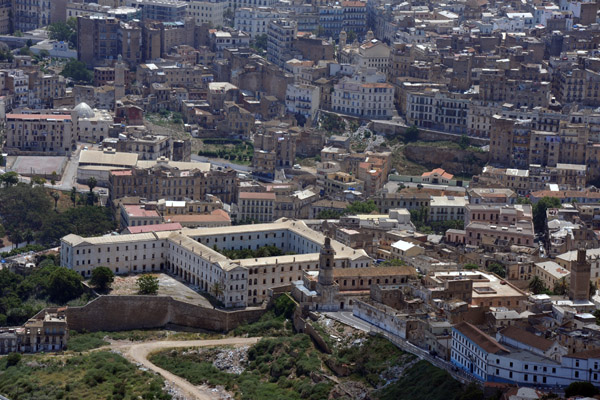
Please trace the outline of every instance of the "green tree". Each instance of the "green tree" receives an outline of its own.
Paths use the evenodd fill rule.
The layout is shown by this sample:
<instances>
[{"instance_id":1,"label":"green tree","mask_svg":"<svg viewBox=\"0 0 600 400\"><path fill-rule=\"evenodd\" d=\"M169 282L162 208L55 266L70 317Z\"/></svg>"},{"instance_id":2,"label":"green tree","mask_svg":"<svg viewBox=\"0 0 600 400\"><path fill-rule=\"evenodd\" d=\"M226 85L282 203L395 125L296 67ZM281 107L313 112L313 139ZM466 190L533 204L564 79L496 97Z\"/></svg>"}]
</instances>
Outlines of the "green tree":
<instances>
[{"instance_id":1,"label":"green tree","mask_svg":"<svg viewBox=\"0 0 600 400\"><path fill-rule=\"evenodd\" d=\"M142 295L155 295L158 293L159 285L159 280L154 275L144 274L137 279L138 293Z\"/></svg>"},{"instance_id":2,"label":"green tree","mask_svg":"<svg viewBox=\"0 0 600 400\"><path fill-rule=\"evenodd\" d=\"M74 187L72 187L70 194L70 198L73 204L73 208L74 207L76 206L77 196L77 189Z\"/></svg>"},{"instance_id":3,"label":"green tree","mask_svg":"<svg viewBox=\"0 0 600 400\"><path fill-rule=\"evenodd\" d=\"M599 393L598 389L590 382L572 382L565 390L565 397L569 398L570 397L580 396L587 397L593 397Z\"/></svg>"},{"instance_id":4,"label":"green tree","mask_svg":"<svg viewBox=\"0 0 600 400\"><path fill-rule=\"evenodd\" d=\"M71 25L65 22L55 22L57 23L50 24L47 29L49 38L53 40L66 42L70 42L71 38L75 32Z\"/></svg>"},{"instance_id":5,"label":"green tree","mask_svg":"<svg viewBox=\"0 0 600 400\"><path fill-rule=\"evenodd\" d=\"M83 288L80 275L75 271L62 267L55 267L53 272L49 276L48 292L50 300L59 304L64 304L71 300L80 296L83 292Z\"/></svg>"},{"instance_id":6,"label":"green tree","mask_svg":"<svg viewBox=\"0 0 600 400\"><path fill-rule=\"evenodd\" d=\"M547 289L544 283L539 277L539 276L535 275L531 280L528 285L528 287L533 293L534 294L540 294L547 291Z\"/></svg>"},{"instance_id":7,"label":"green tree","mask_svg":"<svg viewBox=\"0 0 600 400\"><path fill-rule=\"evenodd\" d=\"M30 229L26 229L23 234L23 239L26 243L28 245L35 240L35 236L34 232Z\"/></svg>"},{"instance_id":8,"label":"green tree","mask_svg":"<svg viewBox=\"0 0 600 400\"><path fill-rule=\"evenodd\" d=\"M10 241L14 244L14 248L18 248L19 244L23 241L23 236L20 230L16 229L15 229L10 232L9 237Z\"/></svg>"},{"instance_id":9,"label":"green tree","mask_svg":"<svg viewBox=\"0 0 600 400\"><path fill-rule=\"evenodd\" d=\"M101 291L106 291L114 281L114 274L110 268L104 266L100 266L93 269L91 275L90 283L96 288Z\"/></svg>"},{"instance_id":10,"label":"green tree","mask_svg":"<svg viewBox=\"0 0 600 400\"><path fill-rule=\"evenodd\" d=\"M51 192L51 196L53 199L55 204L54 207L55 212L57 209L57 204L60 198L60 194L58 192L54 191Z\"/></svg>"},{"instance_id":11,"label":"green tree","mask_svg":"<svg viewBox=\"0 0 600 400\"><path fill-rule=\"evenodd\" d=\"M20 353L13 352L8 355L6 359L6 366L8 367L15 366L20 362L22 357Z\"/></svg>"},{"instance_id":12,"label":"green tree","mask_svg":"<svg viewBox=\"0 0 600 400\"><path fill-rule=\"evenodd\" d=\"M474 263L468 263L464 265L464 269L471 270L475 270L479 269L479 265L478 265Z\"/></svg>"},{"instance_id":13,"label":"green tree","mask_svg":"<svg viewBox=\"0 0 600 400\"><path fill-rule=\"evenodd\" d=\"M501 264L496 262L491 262L488 267L488 271L493 273L503 278L507 277L506 276L506 271L505 267Z\"/></svg>"},{"instance_id":14,"label":"green tree","mask_svg":"<svg viewBox=\"0 0 600 400\"><path fill-rule=\"evenodd\" d=\"M257 35L254 40L253 48L262 52L266 51L267 49L267 43L268 39L266 34L260 34L262 35Z\"/></svg>"},{"instance_id":15,"label":"green tree","mask_svg":"<svg viewBox=\"0 0 600 400\"><path fill-rule=\"evenodd\" d=\"M10 187L17 184L19 181L19 174L13 171L9 171L1 175L0 178L6 187Z\"/></svg>"},{"instance_id":16,"label":"green tree","mask_svg":"<svg viewBox=\"0 0 600 400\"><path fill-rule=\"evenodd\" d=\"M53 171L51 175L51 181L50 181L52 186L56 185L56 183L58 179L58 173L57 175L56 171Z\"/></svg>"},{"instance_id":17,"label":"green tree","mask_svg":"<svg viewBox=\"0 0 600 400\"><path fill-rule=\"evenodd\" d=\"M91 71L87 69L86 64L82 62L75 59L70 59L67 63L60 74L77 82L91 84L93 80L93 75Z\"/></svg>"},{"instance_id":18,"label":"green tree","mask_svg":"<svg viewBox=\"0 0 600 400\"><path fill-rule=\"evenodd\" d=\"M355 31L351 30L349 30L345 33L347 33L347 43L353 43L358 37Z\"/></svg>"},{"instance_id":19,"label":"green tree","mask_svg":"<svg viewBox=\"0 0 600 400\"><path fill-rule=\"evenodd\" d=\"M35 176L31 178L31 182L33 185L37 185L42 186L46 183L46 179L42 177L38 176Z\"/></svg>"},{"instance_id":20,"label":"green tree","mask_svg":"<svg viewBox=\"0 0 600 400\"><path fill-rule=\"evenodd\" d=\"M462 134L460 138L458 143L460 148L464 150L468 148L470 145L470 141L469 137L465 134Z\"/></svg>"},{"instance_id":21,"label":"green tree","mask_svg":"<svg viewBox=\"0 0 600 400\"><path fill-rule=\"evenodd\" d=\"M554 208L561 208L561 203L558 198L550 197L542 197L538 202L534 204L533 209L533 220L536 231L541 232L545 232L546 228L546 213L547 209Z\"/></svg>"},{"instance_id":22,"label":"green tree","mask_svg":"<svg viewBox=\"0 0 600 400\"><path fill-rule=\"evenodd\" d=\"M414 125L406 129L406 130L404 134L404 142L407 143L413 142L417 141L419 137L419 132L418 128Z\"/></svg>"},{"instance_id":23,"label":"green tree","mask_svg":"<svg viewBox=\"0 0 600 400\"><path fill-rule=\"evenodd\" d=\"M306 124L307 118L301 113L298 112L294 114L294 116L298 125L298 126L302 127Z\"/></svg>"},{"instance_id":24,"label":"green tree","mask_svg":"<svg viewBox=\"0 0 600 400\"><path fill-rule=\"evenodd\" d=\"M527 204L531 205L532 204L531 200L527 197L518 196L517 199L516 203L519 204Z\"/></svg>"},{"instance_id":25,"label":"green tree","mask_svg":"<svg viewBox=\"0 0 600 400\"><path fill-rule=\"evenodd\" d=\"M378 210L377 206L373 200L369 200L365 202L357 201L353 202L347 207L346 212L349 214L369 214L373 212Z\"/></svg>"},{"instance_id":26,"label":"green tree","mask_svg":"<svg viewBox=\"0 0 600 400\"><path fill-rule=\"evenodd\" d=\"M216 282L212 285L211 290L212 293L217 299L222 296L224 292L224 288L223 284L219 282Z\"/></svg>"},{"instance_id":27,"label":"green tree","mask_svg":"<svg viewBox=\"0 0 600 400\"><path fill-rule=\"evenodd\" d=\"M564 295L568 292L569 288L569 286L566 281L565 276L557 281L556 282L554 286L553 291L556 295Z\"/></svg>"},{"instance_id":28,"label":"green tree","mask_svg":"<svg viewBox=\"0 0 600 400\"><path fill-rule=\"evenodd\" d=\"M97 185L97 181L95 177L90 177L87 182L87 186L89 187L89 191L92 192L93 190Z\"/></svg>"}]
</instances>

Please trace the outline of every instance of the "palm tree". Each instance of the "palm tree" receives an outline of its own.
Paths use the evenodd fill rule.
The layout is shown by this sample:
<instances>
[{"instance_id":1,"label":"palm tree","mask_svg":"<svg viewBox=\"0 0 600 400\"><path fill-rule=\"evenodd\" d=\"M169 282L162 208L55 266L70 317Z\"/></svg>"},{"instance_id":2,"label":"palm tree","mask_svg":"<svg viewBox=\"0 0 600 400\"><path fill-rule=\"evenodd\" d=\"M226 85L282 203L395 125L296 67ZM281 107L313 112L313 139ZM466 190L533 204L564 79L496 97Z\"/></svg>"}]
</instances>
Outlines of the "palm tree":
<instances>
[{"instance_id":1,"label":"palm tree","mask_svg":"<svg viewBox=\"0 0 600 400\"><path fill-rule=\"evenodd\" d=\"M70 197L73 204L73 207L75 207L77 199L77 189L74 187L73 186L70 193Z\"/></svg>"},{"instance_id":2,"label":"palm tree","mask_svg":"<svg viewBox=\"0 0 600 400\"><path fill-rule=\"evenodd\" d=\"M529 281L528 288L535 294L539 294L547 290L547 289L544 283L539 277L539 276L535 275L530 282Z\"/></svg>"},{"instance_id":3,"label":"palm tree","mask_svg":"<svg viewBox=\"0 0 600 400\"><path fill-rule=\"evenodd\" d=\"M26 229L23 235L23 240L25 240L26 244L30 244L35 238L34 232L30 229Z\"/></svg>"},{"instance_id":4,"label":"palm tree","mask_svg":"<svg viewBox=\"0 0 600 400\"><path fill-rule=\"evenodd\" d=\"M14 230L9 234L9 238L15 247L16 248L18 248L18 246L23 240L23 236L20 231L16 230Z\"/></svg>"},{"instance_id":5,"label":"palm tree","mask_svg":"<svg viewBox=\"0 0 600 400\"><path fill-rule=\"evenodd\" d=\"M60 194L57 192L52 190L51 195L54 200L55 204L55 212L57 209L57 205L58 201L60 198Z\"/></svg>"},{"instance_id":6,"label":"palm tree","mask_svg":"<svg viewBox=\"0 0 600 400\"><path fill-rule=\"evenodd\" d=\"M568 292L569 286L566 281L565 277L563 277L555 283L553 290L554 293L558 295L564 295Z\"/></svg>"},{"instance_id":7,"label":"palm tree","mask_svg":"<svg viewBox=\"0 0 600 400\"><path fill-rule=\"evenodd\" d=\"M87 186L89 187L90 192L94 191L93 190L97 185L97 181L95 177L90 177L87 182Z\"/></svg>"},{"instance_id":8,"label":"palm tree","mask_svg":"<svg viewBox=\"0 0 600 400\"><path fill-rule=\"evenodd\" d=\"M218 299L219 297L223 295L224 291L224 289L223 285L219 282L215 282L212 287L212 291L214 296Z\"/></svg>"}]
</instances>

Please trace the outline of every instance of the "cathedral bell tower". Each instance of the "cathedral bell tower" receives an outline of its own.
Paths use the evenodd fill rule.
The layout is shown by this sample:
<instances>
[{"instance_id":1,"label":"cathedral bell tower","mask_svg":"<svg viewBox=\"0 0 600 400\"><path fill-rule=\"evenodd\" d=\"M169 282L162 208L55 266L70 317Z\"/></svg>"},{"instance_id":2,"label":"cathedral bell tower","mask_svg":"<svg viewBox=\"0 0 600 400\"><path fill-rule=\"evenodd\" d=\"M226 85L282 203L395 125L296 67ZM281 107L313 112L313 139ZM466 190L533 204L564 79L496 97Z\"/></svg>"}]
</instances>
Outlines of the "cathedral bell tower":
<instances>
[{"instance_id":1,"label":"cathedral bell tower","mask_svg":"<svg viewBox=\"0 0 600 400\"><path fill-rule=\"evenodd\" d=\"M325 243L320 252L319 261L319 268L318 283L323 286L331 285L334 283L333 274L334 262L334 258L335 252L331 246L331 242L329 237L325 237Z\"/></svg>"}]
</instances>

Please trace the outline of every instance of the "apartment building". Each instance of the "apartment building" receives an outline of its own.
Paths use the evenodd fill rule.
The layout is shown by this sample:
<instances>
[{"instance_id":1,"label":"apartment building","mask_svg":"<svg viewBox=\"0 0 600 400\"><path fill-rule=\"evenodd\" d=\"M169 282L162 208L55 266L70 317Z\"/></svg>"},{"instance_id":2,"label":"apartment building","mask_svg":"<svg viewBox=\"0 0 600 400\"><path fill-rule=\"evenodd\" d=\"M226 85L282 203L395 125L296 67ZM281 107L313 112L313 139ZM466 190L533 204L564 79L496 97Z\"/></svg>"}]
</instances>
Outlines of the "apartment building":
<instances>
[{"instance_id":1,"label":"apartment building","mask_svg":"<svg viewBox=\"0 0 600 400\"><path fill-rule=\"evenodd\" d=\"M356 65L359 68L367 69L368 68L375 69L379 72L386 73L389 65L390 51L389 47L384 43L376 39L372 39L365 42L358 47L352 44L344 47L339 54L339 59L341 63Z\"/></svg>"},{"instance_id":2,"label":"apartment building","mask_svg":"<svg viewBox=\"0 0 600 400\"><path fill-rule=\"evenodd\" d=\"M99 16L77 17L77 27L78 35L77 46L78 60L84 62L89 67L103 64L108 60L116 60L118 55L122 54L119 39L120 22L115 18L111 18Z\"/></svg>"},{"instance_id":3,"label":"apartment building","mask_svg":"<svg viewBox=\"0 0 600 400\"><path fill-rule=\"evenodd\" d=\"M122 197L131 196L143 197L151 201L160 199L177 200L183 200L187 198L194 200L204 199L208 193L214 195L224 202L229 204L236 199L237 185L236 186L237 175L234 170L227 168L218 168L212 169L208 163L198 163L174 162L160 157L157 161L138 161L137 166L128 170L110 171L109 178L110 199L111 203Z\"/></svg>"},{"instance_id":4,"label":"apartment building","mask_svg":"<svg viewBox=\"0 0 600 400\"><path fill-rule=\"evenodd\" d=\"M185 19L189 3L187 2L176 0L136 0L130 2L142 10L142 19L145 20L171 22L178 21L182 21Z\"/></svg>"},{"instance_id":5,"label":"apartment building","mask_svg":"<svg viewBox=\"0 0 600 400\"><path fill-rule=\"evenodd\" d=\"M253 192L240 192L238 198L238 221L243 221L247 224L250 220L256 223L262 223L274 221L274 205L276 198L275 193Z\"/></svg>"},{"instance_id":6,"label":"apartment building","mask_svg":"<svg viewBox=\"0 0 600 400\"><path fill-rule=\"evenodd\" d=\"M270 7L274 6L277 2L276 0L228 0L228 8L235 10L239 8L248 7Z\"/></svg>"},{"instance_id":7,"label":"apartment building","mask_svg":"<svg viewBox=\"0 0 600 400\"><path fill-rule=\"evenodd\" d=\"M254 137L255 158L253 164L255 168L264 173L274 173L274 168L291 168L295 163L295 158L298 136L296 133L275 129L268 129L263 132L257 133ZM264 164L260 163L260 154L271 154L272 156L267 158L273 160L272 166L268 163ZM255 157L259 155L259 160Z\"/></svg>"},{"instance_id":8,"label":"apartment building","mask_svg":"<svg viewBox=\"0 0 600 400\"><path fill-rule=\"evenodd\" d=\"M45 114L6 114L6 138L5 151L15 150L24 152L41 153L60 155L68 154L75 148L76 142L73 130L72 116L68 114Z\"/></svg>"},{"instance_id":9,"label":"apartment building","mask_svg":"<svg viewBox=\"0 0 600 400\"><path fill-rule=\"evenodd\" d=\"M362 193L364 192L364 181L357 179L352 175L344 172L335 172L327 174L323 181L325 194L338 197L346 191L352 191Z\"/></svg>"},{"instance_id":10,"label":"apartment building","mask_svg":"<svg viewBox=\"0 0 600 400\"><path fill-rule=\"evenodd\" d=\"M49 25L50 23L54 21L52 14L53 7L59 9L57 4L62 2L61 1L41 0L12 0L12 25L13 31L18 31L25 32Z\"/></svg>"},{"instance_id":11,"label":"apartment building","mask_svg":"<svg viewBox=\"0 0 600 400\"><path fill-rule=\"evenodd\" d=\"M429 221L437 222L440 221L461 220L465 220L465 211L468 200L463 196L432 196L431 197L428 209L428 217Z\"/></svg>"},{"instance_id":12,"label":"apartment building","mask_svg":"<svg viewBox=\"0 0 600 400\"><path fill-rule=\"evenodd\" d=\"M495 382L515 384L521 386L533 386L550 389L557 387L565 387L573 382L585 380L597 385L600 381L600 372L598 368L600 364L600 350L589 350L561 356L556 344L549 340L514 327L508 327L498 333L496 340L468 322L461 322L453 327L451 351L451 362L457 367L483 382ZM518 330L517 334L508 334L507 330Z\"/></svg>"},{"instance_id":13,"label":"apartment building","mask_svg":"<svg viewBox=\"0 0 600 400\"><path fill-rule=\"evenodd\" d=\"M380 213L388 214L390 210L402 208L410 210L420 209L423 207L428 208L430 204L431 198L428 194L415 191L414 192L406 191L391 193L385 192L373 199L378 208Z\"/></svg>"},{"instance_id":14,"label":"apartment building","mask_svg":"<svg viewBox=\"0 0 600 400\"><path fill-rule=\"evenodd\" d=\"M191 0L187 6L187 17L192 18L196 25L209 24L214 27L223 26L225 25L224 15L225 11L228 7L228 2L225 0L217 0L199 1Z\"/></svg>"},{"instance_id":15,"label":"apartment building","mask_svg":"<svg viewBox=\"0 0 600 400\"><path fill-rule=\"evenodd\" d=\"M294 39L296 39L297 31L297 25L296 21L289 19L278 19L270 21L267 28L267 60L282 68L288 60L292 58L292 48Z\"/></svg>"},{"instance_id":16,"label":"apartment building","mask_svg":"<svg viewBox=\"0 0 600 400\"><path fill-rule=\"evenodd\" d=\"M405 114L409 125L415 125L422 128L454 133L461 134L467 133L468 119L468 109L471 102L469 96L456 93L452 93L434 88L427 88L421 92L411 92L406 95L406 105Z\"/></svg>"},{"instance_id":17,"label":"apartment building","mask_svg":"<svg viewBox=\"0 0 600 400\"><path fill-rule=\"evenodd\" d=\"M253 39L261 35L267 35L269 23L273 20L277 20L282 18L284 14L283 12L273 8L265 7L242 7L235 9L234 26L235 29L245 32Z\"/></svg>"},{"instance_id":18,"label":"apartment building","mask_svg":"<svg viewBox=\"0 0 600 400\"><path fill-rule=\"evenodd\" d=\"M298 84L288 84L286 92L286 108L288 112L295 114L301 114L309 120L315 120L320 104L320 88L312 85Z\"/></svg>"},{"instance_id":19,"label":"apartment building","mask_svg":"<svg viewBox=\"0 0 600 400\"><path fill-rule=\"evenodd\" d=\"M334 85L332 96L332 110L338 113L368 119L391 119L394 112L394 86L385 82L385 76L379 73L371 74L364 72L355 75L351 77L342 78L338 83Z\"/></svg>"}]
</instances>

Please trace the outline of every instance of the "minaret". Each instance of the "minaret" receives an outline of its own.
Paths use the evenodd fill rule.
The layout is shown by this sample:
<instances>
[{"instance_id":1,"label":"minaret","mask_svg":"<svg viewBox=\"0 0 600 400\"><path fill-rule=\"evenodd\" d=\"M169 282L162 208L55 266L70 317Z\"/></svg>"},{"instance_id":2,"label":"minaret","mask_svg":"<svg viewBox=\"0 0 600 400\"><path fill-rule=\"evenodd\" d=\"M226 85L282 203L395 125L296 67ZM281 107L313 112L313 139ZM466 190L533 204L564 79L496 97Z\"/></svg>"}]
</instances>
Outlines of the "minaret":
<instances>
[{"instance_id":1,"label":"minaret","mask_svg":"<svg viewBox=\"0 0 600 400\"><path fill-rule=\"evenodd\" d=\"M587 260L587 253L585 249L577 249L577 260L571 267L569 297L572 301L589 301L590 289L591 265Z\"/></svg>"},{"instance_id":2,"label":"minaret","mask_svg":"<svg viewBox=\"0 0 600 400\"><path fill-rule=\"evenodd\" d=\"M339 35L339 48L342 49L346 46L347 42L347 33L343 30L342 30Z\"/></svg>"},{"instance_id":3,"label":"minaret","mask_svg":"<svg viewBox=\"0 0 600 400\"><path fill-rule=\"evenodd\" d=\"M318 283L323 286L328 286L334 283L333 275L334 259L335 252L331 246L330 237L325 237L325 243L320 252L319 261L319 268Z\"/></svg>"},{"instance_id":4,"label":"minaret","mask_svg":"<svg viewBox=\"0 0 600 400\"><path fill-rule=\"evenodd\" d=\"M115 103L125 97L125 76L127 68L126 64L123 61L120 54L116 63L115 64L115 79L114 83L115 97Z\"/></svg>"}]
</instances>

